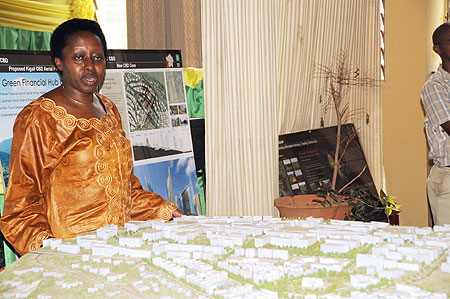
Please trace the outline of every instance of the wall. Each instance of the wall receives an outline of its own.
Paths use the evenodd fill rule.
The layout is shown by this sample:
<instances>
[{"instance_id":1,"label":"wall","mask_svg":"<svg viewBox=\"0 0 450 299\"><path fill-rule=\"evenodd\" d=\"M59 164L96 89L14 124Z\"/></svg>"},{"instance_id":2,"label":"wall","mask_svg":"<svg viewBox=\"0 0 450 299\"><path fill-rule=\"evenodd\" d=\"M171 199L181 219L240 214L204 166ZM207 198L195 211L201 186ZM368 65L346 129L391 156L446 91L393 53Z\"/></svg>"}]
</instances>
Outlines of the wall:
<instances>
[{"instance_id":1,"label":"wall","mask_svg":"<svg viewBox=\"0 0 450 299\"><path fill-rule=\"evenodd\" d=\"M434 1L427 1L426 34L426 52L426 70L427 74L431 74L432 71L435 71L441 62L440 58L432 49L433 45L431 36L435 29L441 24L445 21L445 7L447 0L436 0Z\"/></svg>"},{"instance_id":2,"label":"wall","mask_svg":"<svg viewBox=\"0 0 450 299\"><path fill-rule=\"evenodd\" d=\"M417 0L386 1L386 81L382 87L383 143L383 149L386 184L386 190L389 195L398 196L397 200L402 206L400 216L400 225L409 225L426 226L431 225L426 192L426 181L428 168L427 147L423 124L424 115L420 100L420 91L427 78L427 57L430 57L429 51L431 35L426 31L433 17L435 23L436 14L429 11L437 9L435 5L428 3L435 1ZM442 21L438 20L438 24Z\"/></svg>"}]
</instances>

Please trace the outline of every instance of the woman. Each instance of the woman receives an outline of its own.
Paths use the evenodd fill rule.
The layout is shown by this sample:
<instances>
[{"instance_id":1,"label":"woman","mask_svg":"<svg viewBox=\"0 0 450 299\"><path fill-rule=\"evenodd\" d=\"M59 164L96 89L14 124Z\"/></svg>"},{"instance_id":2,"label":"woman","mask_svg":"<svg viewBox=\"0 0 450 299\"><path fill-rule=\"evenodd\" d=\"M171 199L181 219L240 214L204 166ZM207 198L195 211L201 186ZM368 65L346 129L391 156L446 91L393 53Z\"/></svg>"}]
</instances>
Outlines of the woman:
<instances>
[{"instance_id":1,"label":"woman","mask_svg":"<svg viewBox=\"0 0 450 299\"><path fill-rule=\"evenodd\" d=\"M19 113L14 126L10 163L10 174L4 209L4 215L0 220L0 227L6 240L22 255L40 248L44 239L51 237L66 239L94 230L109 224L122 225L129 220L146 220L156 218L167 220L183 215L176 206L156 194L144 190L134 175L130 143L121 127L121 120L117 108L109 99L95 92L102 83L105 74L107 49L105 38L99 25L93 21L81 19L72 19L60 25L52 34L51 43L52 58L62 81L62 85L50 91L28 105Z\"/></svg>"}]
</instances>

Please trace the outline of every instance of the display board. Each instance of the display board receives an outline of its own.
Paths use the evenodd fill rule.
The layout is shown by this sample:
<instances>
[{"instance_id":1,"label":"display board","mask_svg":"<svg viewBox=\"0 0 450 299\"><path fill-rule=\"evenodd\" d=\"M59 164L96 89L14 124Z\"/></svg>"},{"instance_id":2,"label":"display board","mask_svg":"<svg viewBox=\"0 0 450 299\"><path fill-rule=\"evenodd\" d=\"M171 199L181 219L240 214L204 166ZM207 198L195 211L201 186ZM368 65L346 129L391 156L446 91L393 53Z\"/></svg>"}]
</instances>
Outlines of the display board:
<instances>
[{"instance_id":1,"label":"display board","mask_svg":"<svg viewBox=\"0 0 450 299\"><path fill-rule=\"evenodd\" d=\"M157 193L178 206L186 215L198 215L201 210L187 107L181 56L180 51L170 50L108 50L107 67L104 83L100 92L112 100L118 108L122 118L122 125L132 145L134 162L134 173L140 180L145 189ZM12 130L15 118L23 107L44 93L60 85L61 81L51 61L50 53L46 51L23 51L1 50L0 55L0 70L1 76L0 99L0 158L3 165L3 174L7 185L8 178L9 156L12 139Z\"/></svg>"},{"instance_id":2,"label":"display board","mask_svg":"<svg viewBox=\"0 0 450 299\"><path fill-rule=\"evenodd\" d=\"M5 256L4 251L5 253L6 244L4 244L3 239L4 239L2 234L0 230L0 272L5 266ZM3 205L4 201L5 189L3 178L4 177L0 176L0 215L4 214L3 213ZM2 164L0 160L0 167L1 165Z\"/></svg>"},{"instance_id":3,"label":"display board","mask_svg":"<svg viewBox=\"0 0 450 299\"><path fill-rule=\"evenodd\" d=\"M279 176L280 196L288 196L302 194L311 194L316 192L322 183L328 184L332 179L337 126L329 127L281 135L279 137ZM341 149L344 153L338 174L336 186L337 190L359 175L362 170L366 168L359 178L352 183L353 186L358 185L368 189L376 197L378 197L377 192L364 155L357 133L353 124L344 124L341 129L342 139Z\"/></svg>"}]
</instances>

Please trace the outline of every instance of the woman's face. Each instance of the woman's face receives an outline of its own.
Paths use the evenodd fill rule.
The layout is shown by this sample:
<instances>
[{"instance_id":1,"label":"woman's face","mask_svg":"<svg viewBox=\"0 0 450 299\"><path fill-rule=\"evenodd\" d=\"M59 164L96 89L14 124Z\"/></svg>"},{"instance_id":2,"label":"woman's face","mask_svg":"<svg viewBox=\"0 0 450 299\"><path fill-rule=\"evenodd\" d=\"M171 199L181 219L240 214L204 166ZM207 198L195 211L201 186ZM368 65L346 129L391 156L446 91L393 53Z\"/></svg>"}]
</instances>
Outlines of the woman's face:
<instances>
[{"instance_id":1,"label":"woman's face","mask_svg":"<svg viewBox=\"0 0 450 299\"><path fill-rule=\"evenodd\" d=\"M63 49L62 54L62 59L55 58L56 65L61 72L62 70L62 78L63 84L66 89L73 89L80 93L88 94L95 92L96 88L102 83L105 73L106 64L104 52L102 44L99 38L93 33L85 31L81 31L68 37L66 41L66 45Z\"/></svg>"}]
</instances>

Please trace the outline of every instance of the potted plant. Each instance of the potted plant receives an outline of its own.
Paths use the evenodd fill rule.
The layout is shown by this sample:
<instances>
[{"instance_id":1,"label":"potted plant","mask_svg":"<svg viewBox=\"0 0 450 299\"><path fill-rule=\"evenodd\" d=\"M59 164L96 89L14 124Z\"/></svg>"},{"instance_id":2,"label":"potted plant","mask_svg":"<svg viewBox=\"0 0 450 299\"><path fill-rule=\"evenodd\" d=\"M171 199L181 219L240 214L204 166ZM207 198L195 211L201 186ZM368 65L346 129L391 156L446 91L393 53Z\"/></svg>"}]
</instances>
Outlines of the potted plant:
<instances>
[{"instance_id":1,"label":"potted plant","mask_svg":"<svg viewBox=\"0 0 450 299\"><path fill-rule=\"evenodd\" d=\"M279 209L281 217L295 217L294 213L298 213L297 217L314 216L325 218L344 219L344 218L368 221L373 214L384 210L388 218L393 209L398 211L399 206L393 202L393 198L375 194L363 186L354 184L367 170L366 164L355 176L344 182L337 191L336 188L339 174L343 167L343 159L349 145L356 136L356 131L347 135L343 138L342 127L349 119L357 114L365 114L366 122L369 123L369 115L362 109L351 109L346 97L350 90L358 88L370 89L379 86L379 80L372 75L351 64L346 51L341 51L332 66L320 64L315 65L314 77L325 82L324 87L319 98L323 113L321 120L321 127L324 127L324 117L329 110L334 114L336 121L336 141L334 145L334 152L327 158L332 168L331 182L321 183L317 194L298 195L290 197L280 197L275 200L275 205ZM330 214L329 210L338 210ZM321 217L320 212L326 213Z\"/></svg>"},{"instance_id":2,"label":"potted plant","mask_svg":"<svg viewBox=\"0 0 450 299\"><path fill-rule=\"evenodd\" d=\"M324 186L317 194L318 198L313 199L313 202L319 203L324 207L342 204L346 201L349 205L351 213L343 218L347 220L368 221L384 221L388 220L391 224L391 216L399 212L400 210L400 205L395 202L396 197L387 195L383 190L381 190L379 196L374 196L366 186L360 185L355 185L344 192L339 194L328 186Z\"/></svg>"}]
</instances>

